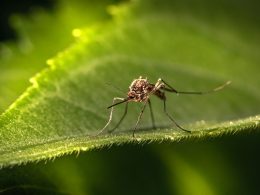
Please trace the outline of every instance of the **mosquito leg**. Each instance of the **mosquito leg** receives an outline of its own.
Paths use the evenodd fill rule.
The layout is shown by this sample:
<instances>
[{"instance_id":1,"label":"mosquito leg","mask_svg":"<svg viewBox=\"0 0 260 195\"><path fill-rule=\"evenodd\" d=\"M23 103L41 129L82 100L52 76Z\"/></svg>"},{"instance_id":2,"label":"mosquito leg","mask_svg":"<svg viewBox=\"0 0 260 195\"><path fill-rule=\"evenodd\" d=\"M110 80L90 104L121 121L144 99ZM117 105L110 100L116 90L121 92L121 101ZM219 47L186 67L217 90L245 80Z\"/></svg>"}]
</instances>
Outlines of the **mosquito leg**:
<instances>
[{"instance_id":1,"label":"mosquito leg","mask_svg":"<svg viewBox=\"0 0 260 195\"><path fill-rule=\"evenodd\" d=\"M162 79L161 80L166 86L170 88L170 92L171 91L175 93L178 93L178 91L171 86Z\"/></svg>"},{"instance_id":2,"label":"mosquito leg","mask_svg":"<svg viewBox=\"0 0 260 195\"><path fill-rule=\"evenodd\" d=\"M126 102L125 109L124 113L120 120L114 128L108 131L110 133L112 133L117 127L118 129L118 127L121 123L125 117L127 113L128 107L128 102Z\"/></svg>"},{"instance_id":3,"label":"mosquito leg","mask_svg":"<svg viewBox=\"0 0 260 195\"><path fill-rule=\"evenodd\" d=\"M157 128L155 126L155 122L153 112L151 102L149 98L148 101L148 102L150 110L151 117L153 129Z\"/></svg>"},{"instance_id":4,"label":"mosquito leg","mask_svg":"<svg viewBox=\"0 0 260 195\"><path fill-rule=\"evenodd\" d=\"M95 136L97 136L104 132L105 130L112 120L113 113L114 107L111 107L109 118L107 123L106 124ZM124 100L124 98L115 97L114 99L113 97L113 103L111 104L114 104L116 100Z\"/></svg>"},{"instance_id":5,"label":"mosquito leg","mask_svg":"<svg viewBox=\"0 0 260 195\"><path fill-rule=\"evenodd\" d=\"M164 101L164 111L168 117L177 127L186 132L191 133L191 131L189 130L187 130L180 126L168 113L166 109L166 99L162 100Z\"/></svg>"},{"instance_id":6,"label":"mosquito leg","mask_svg":"<svg viewBox=\"0 0 260 195\"><path fill-rule=\"evenodd\" d=\"M206 91L178 91L171 86L163 80L161 78L161 82L167 86L168 87L163 87L163 90L176 93L179 94L189 94L202 95L211 93L216 92L221 90L231 83L231 81L227 81L227 82L213 89Z\"/></svg>"},{"instance_id":7,"label":"mosquito leg","mask_svg":"<svg viewBox=\"0 0 260 195\"><path fill-rule=\"evenodd\" d=\"M133 132L133 137L135 137L135 132L139 123L145 109L147 102L148 101L146 101L143 106L141 111L138 117L138 119L135 125Z\"/></svg>"}]
</instances>

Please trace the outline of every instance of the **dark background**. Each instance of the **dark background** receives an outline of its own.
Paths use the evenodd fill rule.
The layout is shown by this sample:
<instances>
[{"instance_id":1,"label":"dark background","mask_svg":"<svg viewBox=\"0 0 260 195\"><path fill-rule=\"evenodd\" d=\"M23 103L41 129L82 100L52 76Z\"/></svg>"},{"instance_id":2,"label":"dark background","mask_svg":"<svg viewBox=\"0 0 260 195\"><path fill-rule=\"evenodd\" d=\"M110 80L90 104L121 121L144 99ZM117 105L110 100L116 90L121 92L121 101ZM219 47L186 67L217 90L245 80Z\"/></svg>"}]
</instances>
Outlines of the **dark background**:
<instances>
[{"instance_id":1,"label":"dark background","mask_svg":"<svg viewBox=\"0 0 260 195\"><path fill-rule=\"evenodd\" d=\"M40 7L50 11L54 8L55 4L55 0L30 0L22 1L22 2L18 0L3 0L1 1L0 12L0 41L4 41L16 39L17 37L15 32L11 27L9 21L9 17L13 14L18 14L16 13L25 14L29 14L32 8L36 7Z\"/></svg>"}]
</instances>

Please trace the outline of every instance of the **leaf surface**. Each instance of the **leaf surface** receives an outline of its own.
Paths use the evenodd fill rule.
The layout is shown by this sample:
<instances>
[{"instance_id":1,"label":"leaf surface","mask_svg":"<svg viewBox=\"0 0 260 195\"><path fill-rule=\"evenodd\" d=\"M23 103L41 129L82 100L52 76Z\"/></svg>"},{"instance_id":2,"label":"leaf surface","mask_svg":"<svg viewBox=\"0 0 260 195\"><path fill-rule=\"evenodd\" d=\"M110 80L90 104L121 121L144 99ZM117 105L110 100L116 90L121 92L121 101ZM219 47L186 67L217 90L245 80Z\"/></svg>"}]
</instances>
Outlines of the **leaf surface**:
<instances>
[{"instance_id":1,"label":"leaf surface","mask_svg":"<svg viewBox=\"0 0 260 195\"><path fill-rule=\"evenodd\" d=\"M58 1L54 11L43 10L34 8L29 16L21 15L13 15L10 19L11 24L17 32L18 40L14 42L11 41L0 43L0 66L1 70L0 75L0 113L2 113L15 99L19 97L22 93L30 84L29 79L42 69L46 67L46 63L47 59L53 56L73 42L73 38L71 35L73 29L85 26L90 26L100 21L105 21L110 19L110 16L106 13L105 9L111 2L105 0L98 3L78 0L79 1L68 2L60 0L62 1ZM89 4L91 4L93 8L86 13L84 9L90 6Z\"/></svg>"},{"instance_id":2,"label":"leaf surface","mask_svg":"<svg viewBox=\"0 0 260 195\"><path fill-rule=\"evenodd\" d=\"M259 110L258 105L260 94L257 86L258 80L257 73L259 58L255 51L259 48L253 36L248 39L243 37L248 32L238 31L232 27L232 22L222 23L199 20L201 18L179 17L184 13L173 12L169 6L174 8L174 4L156 6L156 1L149 4L145 1L138 2L109 7L110 13L114 15L113 21L107 22L91 27L73 30L76 42L55 57L47 61L50 67L42 71L32 79L32 85L22 95L0 118L0 165L5 166L52 158L65 154L93 149L114 144L122 144L128 142L165 141L169 140L176 141L184 138L191 139L199 137L205 138L227 133L259 129ZM109 112L106 107L112 103L113 97L125 97L129 84L141 75L147 77L151 83L155 83L158 78L163 78L175 88L184 91L201 91L211 89L228 80L232 80L232 84L223 91L213 94L202 96L186 96L167 93L167 110L184 128L194 131L190 135L175 127L163 112L163 106L161 101L155 98L151 99L155 116L157 129L152 129L148 109L144 113L136 139L132 139L132 130L140 111L141 104L130 103L127 117L115 133L92 137L107 123ZM115 107L113 120L109 128L113 127L123 114L124 108L123 105ZM114 89L119 87L124 93Z\"/></svg>"}]
</instances>

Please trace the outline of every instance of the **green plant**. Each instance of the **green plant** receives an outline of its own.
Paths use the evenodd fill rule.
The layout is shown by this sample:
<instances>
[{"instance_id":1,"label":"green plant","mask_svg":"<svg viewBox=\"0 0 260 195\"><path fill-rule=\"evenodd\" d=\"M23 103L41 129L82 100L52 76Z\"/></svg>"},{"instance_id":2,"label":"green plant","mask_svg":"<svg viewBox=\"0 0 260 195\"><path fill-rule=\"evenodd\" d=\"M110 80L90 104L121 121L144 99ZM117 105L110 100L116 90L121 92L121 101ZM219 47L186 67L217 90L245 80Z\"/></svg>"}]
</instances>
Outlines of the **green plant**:
<instances>
[{"instance_id":1,"label":"green plant","mask_svg":"<svg viewBox=\"0 0 260 195\"><path fill-rule=\"evenodd\" d=\"M148 158L141 160L146 167L149 158L152 167L157 167L158 177L161 178L158 191L148 191L152 193L168 193L176 191L186 194L202 192L215 194L228 192L232 189L225 185L222 190L217 190L218 182L211 180L209 185L206 181L215 170L201 176L189 166L182 154L173 151L172 147L164 144L173 141L203 139L211 140L212 137L251 131L256 135L259 128L259 109L258 70L259 56L257 52L259 47L258 29L251 7L245 12L241 12L241 1L231 14L228 10L235 4L231 2L210 2L201 0L200 3L191 1L162 2L152 1L125 2L118 5L111 5L107 2L97 3L91 13L85 11L89 5L83 1L68 2L60 1L60 8L53 14L35 12L36 22L24 19L19 28L31 33L27 38L34 37L35 46L42 49L31 51L25 36L26 58L16 51L11 59L1 59L6 63L3 74L10 71L10 76L16 77L15 81L3 80L1 85L4 96L1 107L4 112L0 118L1 141L0 162L3 167L18 165L11 171L4 169L2 175L19 175L19 169L35 176L32 167L41 172L37 182L29 180L30 186L18 184L18 189L23 189L44 192L82 194L104 192L94 187L99 180L104 188L111 192L117 191L108 185L117 186L111 180L107 183L99 177L107 178L121 171L110 172L106 166L101 164L103 157L92 152L96 158L86 160L84 155L78 159L71 156L56 160L54 165L31 164L24 166L28 162L36 162L40 160L48 160L67 154L127 143L164 142L143 150ZM131 81L140 75L147 76L153 83L161 76L178 89L191 90L206 90L227 80L233 80L232 85L219 93L203 96L182 96L168 95L169 112L174 114L177 120L195 132L189 135L176 129L165 116L162 109L162 102L154 98L153 103L158 129L152 129L148 112L146 112L140 126L148 131L138 131L136 140L131 137L131 130L137 118L140 108L140 104L131 104L127 117L116 133L93 137L87 136L98 131L106 123L108 116L106 106L110 104L113 97L124 95L110 87L111 84L126 91ZM47 60L48 56L71 41L68 35L63 36L62 32L69 32L73 27L74 42L55 56ZM225 173L225 160L221 159L209 160L213 164L219 164L223 173L218 176L234 179L233 172ZM111 159L122 159L123 150L128 151L135 158L143 159L128 145L119 150L119 157L115 154ZM185 189L169 184L176 179L181 182L186 181L185 176L193 178L195 184L188 183ZM96 175L90 174L93 179L81 174L80 169L87 173L95 166L103 168ZM3 190L16 190L16 186L9 180L2 179ZM114 115L112 126L120 119L124 108L117 106ZM19 98L16 97L27 86L26 79L36 72L39 72L31 79L32 83ZM45 41L39 34L43 26L47 27ZM202 149L209 157L211 152L220 153L212 146L211 150ZM43 60L46 60L49 67L42 69ZM17 72L9 70L20 70L23 76L19 78ZM10 87L14 88L15 94L8 94ZM172 166L178 166L182 170L178 173ZM7 109L7 105L16 98L17 100ZM17 68L23 65L28 71ZM40 20L42 27L35 26ZM148 179L147 184L152 183L153 179ZM86 14L83 21L81 14ZM108 155L102 150L101 155ZM46 38L50 42L46 46ZM109 166L114 163L110 159ZM104 13L107 8L109 15ZM45 175L46 170L51 173ZM88 166L83 162L89 162ZM21 81L21 85L16 84ZM197 157L201 155L197 152Z\"/></svg>"}]
</instances>

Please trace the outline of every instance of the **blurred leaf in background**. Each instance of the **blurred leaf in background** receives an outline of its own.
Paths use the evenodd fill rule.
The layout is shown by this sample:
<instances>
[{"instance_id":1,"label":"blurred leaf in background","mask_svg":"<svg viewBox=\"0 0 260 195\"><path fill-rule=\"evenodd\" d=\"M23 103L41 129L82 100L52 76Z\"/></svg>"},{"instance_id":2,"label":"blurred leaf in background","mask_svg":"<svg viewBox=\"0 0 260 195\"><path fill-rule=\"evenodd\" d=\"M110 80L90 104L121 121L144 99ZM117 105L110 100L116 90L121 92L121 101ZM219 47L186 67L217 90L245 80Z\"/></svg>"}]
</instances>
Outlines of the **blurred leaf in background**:
<instances>
[{"instance_id":1,"label":"blurred leaf in background","mask_svg":"<svg viewBox=\"0 0 260 195\"><path fill-rule=\"evenodd\" d=\"M175 108L169 108L184 123L193 123L201 119L220 121L252 116L259 114L258 102L260 94L258 89L259 81L258 75L259 65L259 15L257 7L258 3L253 1L201 1L148 1L126 2L119 6L114 2L100 1L94 4L83 1L58 1L54 10L49 13L37 10L28 18L16 17L15 22L21 37L18 44L10 43L2 45L1 74L1 107L3 111L22 93L29 84L27 80L44 67L45 61L73 41L70 35L74 28L74 36L80 35L76 41L83 42L93 39L95 43L84 48L83 59L72 56L72 67L82 67L87 62L93 62L91 72L82 80L75 80L83 86L89 87L88 82L100 87L107 80L117 83L126 88L133 78L139 74L146 74L154 81L162 75L181 89L207 88L218 81L231 79L234 83L229 92L205 98L187 97L178 98ZM28 164L2 169L0 173L0 186L3 193L80 194L258 194L259 158L257 154L259 146L259 133L247 134L233 136L229 135L219 138L197 142L191 141L167 144L154 144L144 147L128 145L84 153L81 152L77 158L73 155L60 157L53 162ZM116 92L110 89L103 91L98 88L88 102L100 102L96 109L101 112ZM104 112L104 117L100 119L92 118L93 129L99 128L106 115ZM136 118L135 112L128 117L123 127L130 127ZM155 110L161 110L161 104L155 100ZM155 112L159 121L166 121L162 115ZM67 133L64 128L65 135L75 134L69 127ZM58 62L63 53L54 58L54 62ZM144 118L144 124L149 124L149 119ZM61 93L73 89L70 86ZM103 98L98 100L100 93ZM94 29L94 34L88 29ZM39 84L44 86L44 80ZM107 10L114 17L109 16ZM203 101L207 102L205 108Z\"/></svg>"},{"instance_id":2,"label":"blurred leaf in background","mask_svg":"<svg viewBox=\"0 0 260 195\"><path fill-rule=\"evenodd\" d=\"M10 41L1 42L0 59L1 74L0 81L0 112L3 112L17 97L21 95L24 90L30 85L29 79L42 69L45 68L47 59L57 54L61 50L67 47L72 43L73 39L71 35L73 29L88 26L94 25L99 22L109 20L110 16L106 12L107 5L111 4L114 1L102 1L98 2L80 1L66 2L68 1L54 1L53 10L47 11L39 7L31 7L31 14L26 16L13 14L9 19L13 27L18 34L18 39L16 42ZM16 2L18 7L22 3ZM8 5L13 4L9 1ZM6 8L2 7L3 11Z\"/></svg>"}]
</instances>

